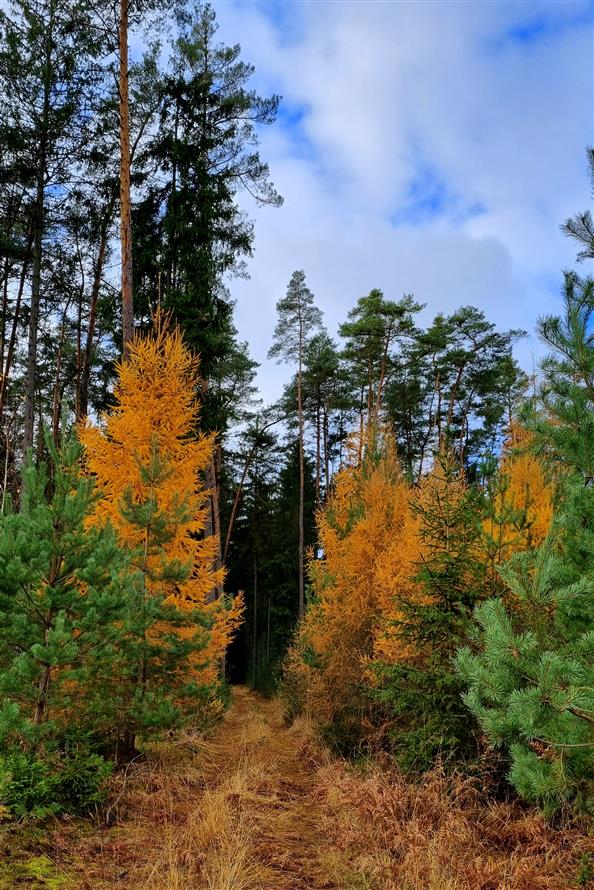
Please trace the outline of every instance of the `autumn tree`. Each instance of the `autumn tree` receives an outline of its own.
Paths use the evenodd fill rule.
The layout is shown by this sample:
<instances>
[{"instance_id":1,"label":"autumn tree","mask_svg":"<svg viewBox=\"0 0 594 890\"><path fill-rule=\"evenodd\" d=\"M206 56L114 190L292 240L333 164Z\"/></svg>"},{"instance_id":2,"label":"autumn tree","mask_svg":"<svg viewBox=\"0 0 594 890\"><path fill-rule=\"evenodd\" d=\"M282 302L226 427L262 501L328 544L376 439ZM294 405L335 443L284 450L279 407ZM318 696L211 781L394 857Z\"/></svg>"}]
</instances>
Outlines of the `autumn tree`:
<instances>
[{"instance_id":1,"label":"autumn tree","mask_svg":"<svg viewBox=\"0 0 594 890\"><path fill-rule=\"evenodd\" d=\"M542 458L534 450L534 437L524 428L515 422L511 427L501 454L498 467L488 474L486 486L486 496L480 548L483 552L487 569L486 582L490 587L492 593L502 593L501 581L497 568L515 553L532 550L540 546L546 538L552 523L555 492L554 481Z\"/></svg>"},{"instance_id":2,"label":"autumn tree","mask_svg":"<svg viewBox=\"0 0 594 890\"><path fill-rule=\"evenodd\" d=\"M140 635L133 687L132 720L126 728L129 748L136 730L150 719L143 710L152 701L154 711L164 710L163 691L168 689L162 671L167 669L171 700L169 707L172 716L192 689L216 686L220 663L231 635L241 616L241 601L213 600L213 590L222 583L223 569L213 569L218 544L214 536L202 537L209 500L200 480L212 457L213 436L195 433L198 421L196 363L177 330L168 333L161 317L157 315L153 334L132 343L128 360L119 365L114 409L105 419L105 429L89 425L80 430L87 466L101 496L92 515L94 523L112 522L122 545L134 555L134 563L143 577L143 593L137 612L150 615L151 623Z\"/></svg>"},{"instance_id":3,"label":"autumn tree","mask_svg":"<svg viewBox=\"0 0 594 890\"><path fill-rule=\"evenodd\" d=\"M462 704L460 682L452 664L457 646L466 641L474 604L481 599L484 570L479 557L479 493L467 484L456 456L443 449L436 457L432 470L421 481L411 500L411 509L417 521L418 555L411 569L412 585L393 592L392 618L389 625L392 659L379 658L373 666L378 683L373 693L388 709L393 719L392 742L399 761L409 769L422 770L430 766L437 756L463 758L474 751L473 726Z\"/></svg>"},{"instance_id":4,"label":"autumn tree","mask_svg":"<svg viewBox=\"0 0 594 890\"><path fill-rule=\"evenodd\" d=\"M331 493L318 515L318 533L321 558L310 560L312 601L289 655L284 693L291 707L306 707L336 745L345 750L354 750L365 735L365 724L370 718L370 699L365 692L369 663L378 645L382 645L385 611L395 590L409 586L417 545L414 520L409 504L409 489L394 454L393 446L376 433L366 441L364 462L358 464L359 442L350 443L352 463L337 474Z\"/></svg>"},{"instance_id":5,"label":"autumn tree","mask_svg":"<svg viewBox=\"0 0 594 890\"><path fill-rule=\"evenodd\" d=\"M287 289L286 296L277 302L278 320L275 328L273 344L268 354L271 358L297 365L296 411L299 431L299 514L298 518L299 538L299 617L305 614L304 572L304 446L305 426L303 404L303 372L306 350L313 336L322 328L322 313L314 303L314 296L305 283L305 274L301 269L293 273Z\"/></svg>"}]
</instances>

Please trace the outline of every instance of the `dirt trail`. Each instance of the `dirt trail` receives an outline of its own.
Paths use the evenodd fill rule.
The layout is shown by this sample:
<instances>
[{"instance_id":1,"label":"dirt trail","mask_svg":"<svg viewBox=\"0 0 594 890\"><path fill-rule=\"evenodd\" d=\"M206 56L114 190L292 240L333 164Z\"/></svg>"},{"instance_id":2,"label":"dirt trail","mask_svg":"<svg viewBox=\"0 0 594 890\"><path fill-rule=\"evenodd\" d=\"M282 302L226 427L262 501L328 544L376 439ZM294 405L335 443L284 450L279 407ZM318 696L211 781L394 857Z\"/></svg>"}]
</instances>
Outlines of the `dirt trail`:
<instances>
[{"instance_id":1,"label":"dirt trail","mask_svg":"<svg viewBox=\"0 0 594 890\"><path fill-rule=\"evenodd\" d=\"M315 779L319 752L312 743L308 729L300 722L289 728L283 722L278 702L259 698L242 687L235 691L234 703L214 742L212 769L205 770L210 786L220 780L224 785L233 783L233 773L241 780L246 776L246 793L239 800L239 821L247 831L251 842L253 859L271 873L263 887L293 890L313 890L318 887L329 887L319 870L325 851L325 843L321 834L322 816L320 805L315 793Z\"/></svg>"},{"instance_id":2,"label":"dirt trail","mask_svg":"<svg viewBox=\"0 0 594 890\"><path fill-rule=\"evenodd\" d=\"M110 827L96 828L89 822L63 820L22 840L4 868L0 848L0 890L26 886L32 890L295 890L569 890L593 860L592 840L575 827L558 832L533 809L501 802L486 803L481 792L470 779L434 771L416 785L377 763L355 767L330 757L315 742L310 726L300 717L289 728L283 722L278 701L266 700L242 688L235 690L233 705L210 735L187 734L152 747L144 761L134 764L126 778L115 777ZM585 876L579 885L594 886Z\"/></svg>"},{"instance_id":3,"label":"dirt trail","mask_svg":"<svg viewBox=\"0 0 594 890\"><path fill-rule=\"evenodd\" d=\"M157 748L149 763L138 769L126 792L126 804L120 812L117 826L88 836L79 843L76 857L81 867L76 885L80 890L121 887L154 890L180 890L185 887L218 890L346 890L329 878L325 863L334 857L323 832L322 802L316 794L315 776L325 757L314 744L307 725L299 720L289 727L284 724L278 701L265 699L241 687L234 690L234 702L221 723L206 740L187 739Z\"/></svg>"}]
</instances>

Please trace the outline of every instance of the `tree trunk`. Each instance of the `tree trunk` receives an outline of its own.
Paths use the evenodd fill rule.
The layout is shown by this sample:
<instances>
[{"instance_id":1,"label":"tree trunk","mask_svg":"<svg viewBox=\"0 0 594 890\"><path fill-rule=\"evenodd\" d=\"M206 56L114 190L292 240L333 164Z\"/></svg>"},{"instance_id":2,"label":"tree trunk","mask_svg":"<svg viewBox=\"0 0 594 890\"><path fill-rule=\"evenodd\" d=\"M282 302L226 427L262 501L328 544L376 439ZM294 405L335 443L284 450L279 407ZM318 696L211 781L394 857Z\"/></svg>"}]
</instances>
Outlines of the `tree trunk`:
<instances>
[{"instance_id":1,"label":"tree trunk","mask_svg":"<svg viewBox=\"0 0 594 890\"><path fill-rule=\"evenodd\" d=\"M320 500L320 489L321 467L321 431L320 427L321 423L321 413L319 395L316 407L316 506L319 506Z\"/></svg>"},{"instance_id":2,"label":"tree trunk","mask_svg":"<svg viewBox=\"0 0 594 890\"><path fill-rule=\"evenodd\" d=\"M222 563L220 526L219 493L219 489L217 469L217 452L218 446L215 447L212 458L206 472L206 488L210 490L209 501L208 519L204 531L205 537L216 536L217 540L217 549L212 570L218 571L221 567ZM223 591L223 586L217 583L213 588L209 601L214 601L220 597Z\"/></svg>"},{"instance_id":3,"label":"tree trunk","mask_svg":"<svg viewBox=\"0 0 594 890\"><path fill-rule=\"evenodd\" d=\"M96 320L98 301L107 245L107 235L108 225L106 224L101 230L97 259L94 271L89 313L88 326L81 373L77 420L78 422L88 415L88 408L89 388Z\"/></svg>"},{"instance_id":4,"label":"tree trunk","mask_svg":"<svg viewBox=\"0 0 594 890\"><path fill-rule=\"evenodd\" d=\"M60 420L62 400L62 392L60 386L60 382L65 331L65 316L62 321L61 332L56 362L56 366L53 395L52 416L52 437L56 447L59 447Z\"/></svg>"},{"instance_id":5,"label":"tree trunk","mask_svg":"<svg viewBox=\"0 0 594 890\"><path fill-rule=\"evenodd\" d=\"M328 425L328 413L325 407L323 413L323 442L324 464L325 496L327 499L330 483L330 463L328 438L329 434Z\"/></svg>"},{"instance_id":6,"label":"tree trunk","mask_svg":"<svg viewBox=\"0 0 594 890\"><path fill-rule=\"evenodd\" d=\"M51 666L46 664L43 668L42 674L38 686L38 693L34 717L34 725L39 726L43 721L49 695L50 682L51 678Z\"/></svg>"},{"instance_id":7,"label":"tree trunk","mask_svg":"<svg viewBox=\"0 0 594 890\"><path fill-rule=\"evenodd\" d=\"M231 538L240 501L248 471L259 444L256 440L245 461L240 480L236 490L225 538L224 549L223 547L222 558L223 565L226 565Z\"/></svg>"},{"instance_id":8,"label":"tree trunk","mask_svg":"<svg viewBox=\"0 0 594 890\"><path fill-rule=\"evenodd\" d=\"M130 143L129 120L128 23L128 0L120 0L119 39L119 105L120 127L120 204L121 222L120 226L121 260L122 335L123 339L123 358L127 358L130 344L134 336L134 325L132 275L132 241L130 185Z\"/></svg>"},{"instance_id":9,"label":"tree trunk","mask_svg":"<svg viewBox=\"0 0 594 890\"><path fill-rule=\"evenodd\" d=\"M6 339L6 323L8 311L8 286L11 267L8 259L6 257L4 269L3 291L2 304L2 316L0 324L0 374L4 366Z\"/></svg>"},{"instance_id":10,"label":"tree trunk","mask_svg":"<svg viewBox=\"0 0 594 890\"><path fill-rule=\"evenodd\" d=\"M257 621L258 597L258 571L257 560L254 559L253 597L253 644L252 648L253 668L253 685L256 689L258 676L257 661L257 634L258 630Z\"/></svg>"},{"instance_id":11,"label":"tree trunk","mask_svg":"<svg viewBox=\"0 0 594 890\"><path fill-rule=\"evenodd\" d=\"M216 570L218 570L223 566L222 559L221 524L220 515L220 484L221 458L221 445L217 443L214 449L212 459L213 481L213 491L211 496L213 516L213 532L217 540ZM218 583L215 588L215 598L217 599L223 594L223 583Z\"/></svg>"},{"instance_id":12,"label":"tree trunk","mask_svg":"<svg viewBox=\"0 0 594 890\"><path fill-rule=\"evenodd\" d=\"M298 380L298 386L297 390L298 402L299 442L299 550L298 558L299 562L299 620L303 619L305 614L304 579L304 424L302 400L302 357L303 347L302 338L300 338Z\"/></svg>"},{"instance_id":13,"label":"tree trunk","mask_svg":"<svg viewBox=\"0 0 594 890\"><path fill-rule=\"evenodd\" d=\"M27 258L32 248L32 233L30 231L27 250L27 257L24 259L20 277L15 306L12 327L5 362L1 370L0 393L0 419L2 418L6 399L6 392L16 344L18 324L22 300L26 279L26 273L28 262Z\"/></svg>"},{"instance_id":14,"label":"tree trunk","mask_svg":"<svg viewBox=\"0 0 594 890\"><path fill-rule=\"evenodd\" d=\"M268 590L267 613L267 620L266 643L266 664L268 669L270 662L270 634L271 612L271 606L270 589Z\"/></svg>"},{"instance_id":15,"label":"tree trunk","mask_svg":"<svg viewBox=\"0 0 594 890\"><path fill-rule=\"evenodd\" d=\"M23 449L25 453L32 447L34 434L35 404L38 336L41 292L41 270L43 233L45 218L45 205L46 145L49 110L50 87L48 74L44 86L44 101L38 158L36 192L33 221L32 283L31 290L25 400Z\"/></svg>"}]
</instances>

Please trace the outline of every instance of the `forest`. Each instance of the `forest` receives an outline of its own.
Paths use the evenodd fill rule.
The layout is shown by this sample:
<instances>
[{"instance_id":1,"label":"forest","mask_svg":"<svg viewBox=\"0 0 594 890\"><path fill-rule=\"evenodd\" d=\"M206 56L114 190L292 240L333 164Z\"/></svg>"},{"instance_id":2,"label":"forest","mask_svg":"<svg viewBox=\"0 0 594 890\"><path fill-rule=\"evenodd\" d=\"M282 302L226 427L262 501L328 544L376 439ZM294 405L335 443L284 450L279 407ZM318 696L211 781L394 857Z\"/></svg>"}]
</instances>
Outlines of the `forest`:
<instances>
[{"instance_id":1,"label":"forest","mask_svg":"<svg viewBox=\"0 0 594 890\"><path fill-rule=\"evenodd\" d=\"M559 890L594 886L594 276L594 221L588 209L558 222L575 247L575 267L558 273L558 313L540 315L536 329L544 359L528 371L515 358L526 331L502 328L473 304L429 314L421 293L384 293L372 279L367 293L346 298L339 330L329 330L305 269L295 268L277 298L275 332L266 347L284 380L282 398L265 404L256 385L258 366L235 326L234 282L249 273L256 230L248 205L274 215L283 203L260 143L283 109L279 95L260 97L240 46L227 44L212 6L177 0L6 0L0 17L0 888L210 888L214 890ZM586 154L594 182L594 149Z\"/></svg>"}]
</instances>

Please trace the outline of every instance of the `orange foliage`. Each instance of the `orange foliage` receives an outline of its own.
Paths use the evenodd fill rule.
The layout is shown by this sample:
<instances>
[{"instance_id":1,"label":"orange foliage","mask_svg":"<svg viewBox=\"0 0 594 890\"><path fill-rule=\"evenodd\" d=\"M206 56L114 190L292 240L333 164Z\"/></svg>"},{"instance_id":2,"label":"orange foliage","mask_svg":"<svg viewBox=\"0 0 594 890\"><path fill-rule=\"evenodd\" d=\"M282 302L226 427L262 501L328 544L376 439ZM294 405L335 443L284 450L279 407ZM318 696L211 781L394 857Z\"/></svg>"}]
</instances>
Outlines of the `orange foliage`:
<instances>
[{"instance_id":1,"label":"orange foliage","mask_svg":"<svg viewBox=\"0 0 594 890\"><path fill-rule=\"evenodd\" d=\"M213 621L208 644L200 657L201 679L208 683L214 680L227 644L240 621L243 608L241 598L236 598L230 608L223 598L213 601L212 592L223 580L223 570L213 570L218 543L214 536L200 537L205 527L209 493L202 488L199 480L211 461L214 437L195 433L198 419L198 408L195 397L198 381L196 361L184 343L179 330L167 331L161 316L156 316L154 333L131 344L128 360L119 364L114 408L103 420L103 429L88 423L79 427L79 436L85 450L87 469L94 477L99 497L91 522L111 521L123 545L132 550L144 551L144 566L147 588L165 589L167 602L187 612L198 608ZM167 531L158 547L151 544L149 530L130 521L122 510L124 493L132 505L154 503L155 515L166 517ZM191 569L186 583L155 581L164 562L177 561ZM157 463L160 468L157 482L146 469Z\"/></svg>"},{"instance_id":2,"label":"orange foliage","mask_svg":"<svg viewBox=\"0 0 594 890\"><path fill-rule=\"evenodd\" d=\"M460 469L457 457L445 451L436 457L433 467L409 492L411 518L407 548L411 556L406 566L409 573L416 574L422 566L431 567L436 559L465 557L459 561L466 566L466 571L458 580L461 590L474 585L477 579L472 575L476 545L474 529L463 519L464 504L469 491L464 472ZM377 632L376 657L386 665L423 656L417 644L407 639L406 622L402 604L421 606L435 603L435 598L420 581L412 582L404 578L397 578L396 585L392 577L392 564L400 558L399 552L404 542L393 540L392 547L386 554L386 560L379 574L386 577L386 597L383 607L382 625Z\"/></svg>"},{"instance_id":3,"label":"orange foliage","mask_svg":"<svg viewBox=\"0 0 594 890\"><path fill-rule=\"evenodd\" d=\"M392 444L387 442L383 456L375 461L367 457L361 466L347 466L337 475L333 492L317 516L319 541L324 554L323 561L310 561L310 572L315 598L301 627L297 643L289 659L289 671L293 673L292 681L299 684L301 693L315 710L318 720L330 722L341 709L355 706L357 689L364 680L368 661L377 651L394 645L384 632L385 618L391 614L393 593L399 588L412 585L410 578L417 555L416 522L409 506L409 487L401 472Z\"/></svg>"},{"instance_id":4,"label":"orange foliage","mask_svg":"<svg viewBox=\"0 0 594 890\"><path fill-rule=\"evenodd\" d=\"M369 662L390 665L426 657L406 627L405 606L428 605L435 601L418 576L421 569L440 572L449 560L461 570L451 583L459 585L461 602L470 596L490 596L499 579L494 567L517 551L537 546L546 535L552 518L553 490L541 461L527 450L528 434L516 428L502 456L498 480L489 500L477 490L469 500L469 486L456 458L446 453L436 457L434 468L413 487L403 477L392 442L385 436L381 456L372 456L378 447L371 432L363 435L363 447L354 439L349 453L353 462L337 475L332 493L317 515L318 536L324 559L310 561L310 576L314 595L286 664L285 692L290 709L305 704L320 723L328 725L350 719L353 725L367 723L365 698L357 690L377 682ZM491 512L491 518L482 521L482 509ZM368 455L360 462L361 451Z\"/></svg>"},{"instance_id":5,"label":"orange foliage","mask_svg":"<svg viewBox=\"0 0 594 890\"><path fill-rule=\"evenodd\" d=\"M530 451L531 437L529 432L517 425L513 425L501 457L496 490L491 493L491 513L483 523L484 557L491 580L496 578L495 566L510 558L514 553L538 548L548 534L553 516L554 498L554 485L542 460Z\"/></svg>"}]
</instances>

